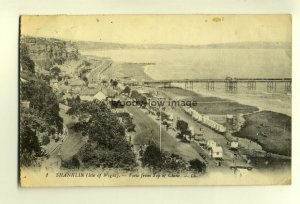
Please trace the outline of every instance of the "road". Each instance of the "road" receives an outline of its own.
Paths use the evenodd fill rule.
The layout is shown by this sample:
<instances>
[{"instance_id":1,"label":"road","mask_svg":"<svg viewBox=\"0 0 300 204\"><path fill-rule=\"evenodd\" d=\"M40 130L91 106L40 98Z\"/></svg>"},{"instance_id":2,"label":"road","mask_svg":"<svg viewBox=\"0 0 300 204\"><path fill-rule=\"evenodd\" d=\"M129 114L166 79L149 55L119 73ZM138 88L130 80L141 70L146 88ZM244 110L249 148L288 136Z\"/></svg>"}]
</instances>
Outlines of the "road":
<instances>
[{"instance_id":1,"label":"road","mask_svg":"<svg viewBox=\"0 0 300 204\"><path fill-rule=\"evenodd\" d=\"M133 121L136 126L136 133L133 138L133 142L135 145L144 144L149 144L149 141L153 141L159 146L160 137L159 136L159 121L155 120L155 117L149 115L146 110L136 107L132 106L128 107L128 105L126 108L129 113L133 114ZM166 151L180 155L184 159L188 161L196 158L202 160L201 156L192 148L191 148L189 144L180 142L179 140L175 138L175 134L171 132L171 130L167 131L165 127L162 127L162 150Z\"/></svg>"}]
</instances>

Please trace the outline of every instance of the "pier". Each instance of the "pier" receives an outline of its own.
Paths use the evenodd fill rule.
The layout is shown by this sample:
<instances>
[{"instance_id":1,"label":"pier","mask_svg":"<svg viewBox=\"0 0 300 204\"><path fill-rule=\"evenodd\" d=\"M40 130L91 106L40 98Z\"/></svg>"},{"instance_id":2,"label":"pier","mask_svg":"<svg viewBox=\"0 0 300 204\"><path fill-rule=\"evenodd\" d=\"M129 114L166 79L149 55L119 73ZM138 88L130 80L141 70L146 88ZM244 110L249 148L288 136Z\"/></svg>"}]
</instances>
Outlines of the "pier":
<instances>
[{"instance_id":1,"label":"pier","mask_svg":"<svg viewBox=\"0 0 300 204\"><path fill-rule=\"evenodd\" d=\"M185 89L193 89L195 84L205 84L206 89L209 91L214 91L215 89L215 84L224 84L224 90L227 92L236 93L241 85L246 86L248 91L255 91L257 88L257 84L264 84L268 93L273 93L277 91L277 88L279 84L284 84L284 91L287 92L291 92L292 86L292 78L233 78L227 77L224 79L196 79L174 80L163 80L145 81L144 80L143 85L157 85L162 86L168 88L173 87L174 84L183 84Z\"/></svg>"}]
</instances>

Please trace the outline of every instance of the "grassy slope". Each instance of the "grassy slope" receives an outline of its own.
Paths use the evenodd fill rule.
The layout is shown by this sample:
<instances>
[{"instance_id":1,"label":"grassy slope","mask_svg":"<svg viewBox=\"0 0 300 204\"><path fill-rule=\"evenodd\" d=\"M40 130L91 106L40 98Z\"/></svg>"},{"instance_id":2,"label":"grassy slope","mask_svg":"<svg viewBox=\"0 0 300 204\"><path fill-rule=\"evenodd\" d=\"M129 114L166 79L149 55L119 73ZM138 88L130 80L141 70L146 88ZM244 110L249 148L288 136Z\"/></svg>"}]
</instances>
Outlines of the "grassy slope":
<instances>
[{"instance_id":1,"label":"grassy slope","mask_svg":"<svg viewBox=\"0 0 300 204\"><path fill-rule=\"evenodd\" d=\"M269 111L264 111L256 113L244 116L246 121L244 125L239 132L234 135L241 137L248 138L257 142L267 151L273 153L285 155L290 156L291 152L291 117L287 116L283 114Z\"/></svg>"},{"instance_id":2,"label":"grassy slope","mask_svg":"<svg viewBox=\"0 0 300 204\"><path fill-rule=\"evenodd\" d=\"M258 108L251 106L240 104L236 102L226 99L224 99L216 97L206 97L189 90L185 90L180 88L160 88L165 91L173 98L184 98L184 100L194 101L198 102L197 106L194 106L194 109L200 113L205 114L216 114L218 115L231 114L250 113L258 110Z\"/></svg>"},{"instance_id":3,"label":"grassy slope","mask_svg":"<svg viewBox=\"0 0 300 204\"><path fill-rule=\"evenodd\" d=\"M265 150L272 153L286 155L290 156L291 152L291 118L283 114L269 111L263 111L251 114L244 116L246 121L242 128L235 136L246 138L253 140L260 144L263 148ZM160 88L169 94L172 98L184 98L184 100L194 100L200 102L194 109L201 113L208 114L225 114L229 113L233 114L242 113L250 113L258 110L256 107L240 104L236 102L216 97L205 97L193 92L193 91L181 89L182 88ZM258 131L259 135L257 136ZM205 103L210 102L212 103Z\"/></svg>"}]
</instances>

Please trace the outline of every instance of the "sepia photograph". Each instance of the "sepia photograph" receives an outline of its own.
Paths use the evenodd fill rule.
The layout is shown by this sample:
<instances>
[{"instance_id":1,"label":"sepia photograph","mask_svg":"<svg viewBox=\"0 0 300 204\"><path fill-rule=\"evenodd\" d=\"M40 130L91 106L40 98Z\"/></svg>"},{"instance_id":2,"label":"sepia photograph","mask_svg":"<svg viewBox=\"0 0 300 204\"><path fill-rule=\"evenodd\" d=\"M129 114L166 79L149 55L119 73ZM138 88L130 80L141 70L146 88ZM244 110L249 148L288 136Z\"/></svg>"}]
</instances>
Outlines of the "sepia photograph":
<instances>
[{"instance_id":1,"label":"sepia photograph","mask_svg":"<svg viewBox=\"0 0 300 204\"><path fill-rule=\"evenodd\" d=\"M290 185L292 180L291 172L292 154L292 16L287 14L233 14L131 15L24 15L19 18L19 103L18 179L21 187L113 186L234 185Z\"/></svg>"}]
</instances>

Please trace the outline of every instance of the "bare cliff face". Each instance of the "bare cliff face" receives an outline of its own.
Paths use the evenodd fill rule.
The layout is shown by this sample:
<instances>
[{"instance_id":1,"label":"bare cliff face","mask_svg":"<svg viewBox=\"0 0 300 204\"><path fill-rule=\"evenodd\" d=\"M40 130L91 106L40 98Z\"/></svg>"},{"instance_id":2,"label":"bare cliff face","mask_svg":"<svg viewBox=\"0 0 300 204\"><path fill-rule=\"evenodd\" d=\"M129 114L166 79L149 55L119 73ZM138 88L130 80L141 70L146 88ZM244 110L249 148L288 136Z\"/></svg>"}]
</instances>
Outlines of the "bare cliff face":
<instances>
[{"instance_id":1,"label":"bare cliff face","mask_svg":"<svg viewBox=\"0 0 300 204\"><path fill-rule=\"evenodd\" d=\"M77 60L79 59L79 54L77 49L74 43L51 38L43 38L39 37L37 38L33 37L21 36L20 44L26 44L30 58L35 62L37 69L43 69L48 70L55 65L63 65L66 61Z\"/></svg>"}]
</instances>

